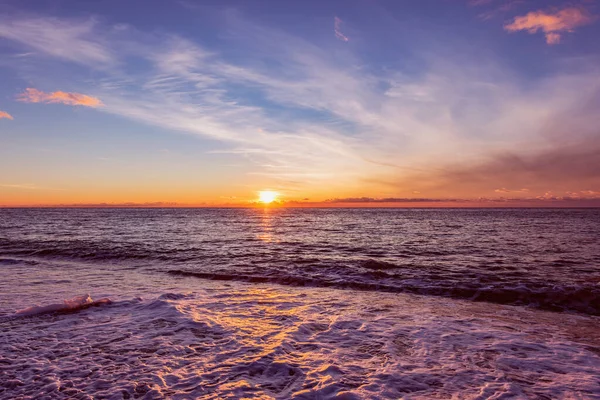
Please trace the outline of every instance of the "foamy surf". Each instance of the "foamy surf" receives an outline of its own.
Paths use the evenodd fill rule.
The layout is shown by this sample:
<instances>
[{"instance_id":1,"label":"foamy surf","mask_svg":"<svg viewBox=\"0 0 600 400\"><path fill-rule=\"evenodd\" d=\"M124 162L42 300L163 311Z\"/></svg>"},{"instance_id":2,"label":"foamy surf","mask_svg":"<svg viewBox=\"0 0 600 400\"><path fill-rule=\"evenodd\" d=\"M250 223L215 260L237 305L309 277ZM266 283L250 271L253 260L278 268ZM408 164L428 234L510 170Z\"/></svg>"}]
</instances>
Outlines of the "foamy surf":
<instances>
[{"instance_id":1,"label":"foamy surf","mask_svg":"<svg viewBox=\"0 0 600 400\"><path fill-rule=\"evenodd\" d=\"M90 301L81 297L73 303L85 306L77 313L55 313L51 319L41 316L0 322L5 345L0 356L4 378L0 383L0 398L80 398L211 399L232 398L323 399L399 398L414 399L446 399L459 394L460 399L521 398L599 398L600 338L597 318L565 314L557 321L556 314L496 305L401 294L364 292L318 288L294 288L261 284L225 283L171 278L161 283L168 291L152 296L146 293L143 300L119 301L112 307L85 307Z\"/></svg>"}]
</instances>

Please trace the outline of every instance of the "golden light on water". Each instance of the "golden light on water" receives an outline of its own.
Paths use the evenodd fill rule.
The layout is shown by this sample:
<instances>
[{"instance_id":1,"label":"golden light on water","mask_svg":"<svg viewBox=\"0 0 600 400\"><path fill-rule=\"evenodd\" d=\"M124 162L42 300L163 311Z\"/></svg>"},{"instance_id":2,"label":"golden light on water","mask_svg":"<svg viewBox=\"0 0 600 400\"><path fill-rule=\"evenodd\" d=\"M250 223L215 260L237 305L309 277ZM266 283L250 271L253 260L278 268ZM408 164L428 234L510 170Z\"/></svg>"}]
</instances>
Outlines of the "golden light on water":
<instances>
[{"instance_id":1,"label":"golden light on water","mask_svg":"<svg viewBox=\"0 0 600 400\"><path fill-rule=\"evenodd\" d=\"M268 191L260 191L259 194L259 202L260 202L264 204L269 204L278 199L279 193L274 191L270 191L266 190Z\"/></svg>"}]
</instances>

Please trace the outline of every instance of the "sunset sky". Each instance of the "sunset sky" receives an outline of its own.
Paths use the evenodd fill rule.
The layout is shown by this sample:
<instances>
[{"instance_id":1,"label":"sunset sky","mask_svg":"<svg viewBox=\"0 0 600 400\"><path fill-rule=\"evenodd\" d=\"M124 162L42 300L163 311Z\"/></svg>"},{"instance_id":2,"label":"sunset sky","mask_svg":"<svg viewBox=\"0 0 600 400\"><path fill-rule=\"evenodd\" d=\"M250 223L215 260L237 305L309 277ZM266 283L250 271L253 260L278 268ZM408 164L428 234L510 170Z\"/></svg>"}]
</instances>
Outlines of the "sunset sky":
<instances>
[{"instance_id":1,"label":"sunset sky","mask_svg":"<svg viewBox=\"0 0 600 400\"><path fill-rule=\"evenodd\" d=\"M134 1L0 0L0 205L92 205L96 204L247 205L258 200L260 191L276 191L281 204L300 205L600 205L600 1L457 0L229 1Z\"/></svg>"}]
</instances>

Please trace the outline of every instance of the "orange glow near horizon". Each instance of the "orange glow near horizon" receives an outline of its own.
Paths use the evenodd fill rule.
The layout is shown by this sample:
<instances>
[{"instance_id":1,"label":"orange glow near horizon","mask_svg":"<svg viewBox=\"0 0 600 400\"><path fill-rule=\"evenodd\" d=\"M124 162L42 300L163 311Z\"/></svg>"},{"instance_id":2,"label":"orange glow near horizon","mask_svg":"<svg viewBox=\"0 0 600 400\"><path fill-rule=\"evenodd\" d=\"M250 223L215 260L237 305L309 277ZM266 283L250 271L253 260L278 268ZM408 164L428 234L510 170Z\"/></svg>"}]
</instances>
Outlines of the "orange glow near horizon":
<instances>
[{"instance_id":1,"label":"orange glow near horizon","mask_svg":"<svg viewBox=\"0 0 600 400\"><path fill-rule=\"evenodd\" d=\"M521 199L513 198L506 200L501 197L507 190L497 190L488 198L444 198L442 193L416 201L398 199L397 201L383 201L373 197L373 201L362 201L358 194L348 192L337 195L325 187L322 193L308 190L285 196L274 190L247 191L243 189L234 192L229 186L204 188L187 187L175 189L166 185L144 186L143 190L139 187L117 187L106 184L94 186L84 182L81 188L71 188L61 182L48 181L44 186L34 183L4 184L0 181L0 207L78 207L101 208L109 207L126 208L259 208L263 209L288 208L464 208L545 207L598 207L600 203L600 196L595 192L582 193L577 201L575 197L564 199L562 197L552 198L537 197L538 192L528 191ZM219 196L220 192L226 195Z\"/></svg>"},{"instance_id":2,"label":"orange glow near horizon","mask_svg":"<svg viewBox=\"0 0 600 400\"><path fill-rule=\"evenodd\" d=\"M260 191L259 194L259 202L260 202L264 204L269 204L277 200L279 193L274 191L266 190L264 191Z\"/></svg>"}]
</instances>

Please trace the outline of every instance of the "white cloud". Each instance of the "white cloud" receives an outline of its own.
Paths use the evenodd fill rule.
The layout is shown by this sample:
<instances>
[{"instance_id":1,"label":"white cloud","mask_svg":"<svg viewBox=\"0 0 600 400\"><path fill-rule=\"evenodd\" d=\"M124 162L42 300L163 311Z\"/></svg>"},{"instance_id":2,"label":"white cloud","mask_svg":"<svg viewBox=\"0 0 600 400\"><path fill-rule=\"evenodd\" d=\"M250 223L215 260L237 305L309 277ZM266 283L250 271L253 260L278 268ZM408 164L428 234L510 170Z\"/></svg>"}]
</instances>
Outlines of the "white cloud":
<instances>
[{"instance_id":1,"label":"white cloud","mask_svg":"<svg viewBox=\"0 0 600 400\"><path fill-rule=\"evenodd\" d=\"M112 64L115 57L103 42L95 33L96 23L92 20L75 21L41 17L20 19L16 18L8 18L0 19L0 37L15 41L46 54L81 64L93 66Z\"/></svg>"},{"instance_id":2,"label":"white cloud","mask_svg":"<svg viewBox=\"0 0 600 400\"><path fill-rule=\"evenodd\" d=\"M341 26L343 22L341 19L336 16L334 18L334 31L336 38L345 42L349 42L349 38L343 34L341 30Z\"/></svg>"}]
</instances>

